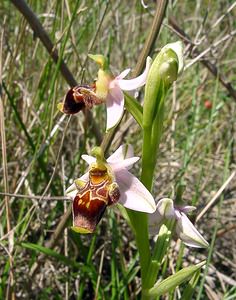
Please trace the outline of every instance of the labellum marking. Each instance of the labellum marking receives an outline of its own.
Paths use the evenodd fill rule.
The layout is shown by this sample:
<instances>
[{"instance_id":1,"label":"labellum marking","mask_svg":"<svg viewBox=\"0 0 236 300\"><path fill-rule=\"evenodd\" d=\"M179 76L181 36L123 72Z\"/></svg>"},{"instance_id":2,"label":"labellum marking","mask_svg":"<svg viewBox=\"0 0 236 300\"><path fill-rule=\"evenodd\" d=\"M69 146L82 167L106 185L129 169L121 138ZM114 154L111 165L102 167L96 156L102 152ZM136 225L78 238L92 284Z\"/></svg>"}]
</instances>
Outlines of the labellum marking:
<instances>
[{"instance_id":1,"label":"labellum marking","mask_svg":"<svg viewBox=\"0 0 236 300\"><path fill-rule=\"evenodd\" d=\"M83 187L77 186L78 192L76 196L73 201L73 229L78 232L83 233L91 233L95 230L97 225L101 219L104 213L107 206L116 203L119 199L120 195L119 191L118 186L112 179L109 175L107 169L102 169L97 167L93 168L89 171L89 179Z\"/></svg>"}]
</instances>

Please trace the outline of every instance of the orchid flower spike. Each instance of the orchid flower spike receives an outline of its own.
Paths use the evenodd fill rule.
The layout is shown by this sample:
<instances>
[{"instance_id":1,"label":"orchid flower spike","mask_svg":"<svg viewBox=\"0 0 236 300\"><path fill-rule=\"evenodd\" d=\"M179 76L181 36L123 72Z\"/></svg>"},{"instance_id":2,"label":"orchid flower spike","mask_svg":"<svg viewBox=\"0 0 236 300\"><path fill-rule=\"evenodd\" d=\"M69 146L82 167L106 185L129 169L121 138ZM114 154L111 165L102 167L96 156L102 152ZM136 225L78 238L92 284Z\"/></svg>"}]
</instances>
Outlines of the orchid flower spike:
<instances>
[{"instance_id":1,"label":"orchid flower spike","mask_svg":"<svg viewBox=\"0 0 236 300\"><path fill-rule=\"evenodd\" d=\"M107 119L106 130L109 130L118 124L123 114L124 108L124 96L123 91L131 91L136 89L145 85L148 73L151 66L152 61L150 57L147 57L146 63L146 67L143 73L139 76L133 79L129 80L124 79L130 71L130 69L126 69L114 78L108 68L107 62L103 56L99 55L91 55L90 53L89 57L91 58L101 66L98 72L98 78L95 84L96 86L95 93L98 99L106 104L107 114Z\"/></svg>"},{"instance_id":2,"label":"orchid flower spike","mask_svg":"<svg viewBox=\"0 0 236 300\"><path fill-rule=\"evenodd\" d=\"M102 216L105 211L106 207L118 202L127 208L138 211L149 213L153 213L156 209L155 201L150 193L138 179L128 171L139 158L134 156L132 146L121 145L107 160L104 159L104 155L100 147L93 148L92 154L95 156L82 155L82 158L89 164L89 168L88 172L78 179L66 190L66 194L73 200L73 206L72 210L73 214L73 225L72 229L81 233L93 233Z\"/></svg>"},{"instance_id":3,"label":"orchid flower spike","mask_svg":"<svg viewBox=\"0 0 236 300\"><path fill-rule=\"evenodd\" d=\"M174 206L174 201L168 198L162 198L157 204L155 213L149 216L149 228L151 234L158 234L160 228L165 219L174 219L176 222L175 228L177 235L182 241L186 245L191 247L202 248L207 248L209 245L207 241L203 237L197 230L185 214L192 211L196 208L192 206L184 206L180 207Z\"/></svg>"}]
</instances>

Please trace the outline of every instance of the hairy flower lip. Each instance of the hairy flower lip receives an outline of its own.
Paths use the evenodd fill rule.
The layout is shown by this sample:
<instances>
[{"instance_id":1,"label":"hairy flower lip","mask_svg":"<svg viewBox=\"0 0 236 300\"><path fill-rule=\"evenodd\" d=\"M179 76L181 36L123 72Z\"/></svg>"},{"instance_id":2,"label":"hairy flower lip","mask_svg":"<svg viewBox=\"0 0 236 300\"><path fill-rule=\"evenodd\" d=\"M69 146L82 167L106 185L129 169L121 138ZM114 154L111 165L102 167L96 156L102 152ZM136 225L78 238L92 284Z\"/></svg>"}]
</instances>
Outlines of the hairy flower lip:
<instances>
[{"instance_id":1,"label":"hairy flower lip","mask_svg":"<svg viewBox=\"0 0 236 300\"><path fill-rule=\"evenodd\" d=\"M83 84L85 85L78 85L68 90L64 98L63 102L58 104L58 109L63 113L71 115L76 114L85 108L92 108L93 105L101 103L100 99L96 98L95 91L95 85L87 85Z\"/></svg>"},{"instance_id":2,"label":"hairy flower lip","mask_svg":"<svg viewBox=\"0 0 236 300\"><path fill-rule=\"evenodd\" d=\"M120 198L119 202L127 208L148 213L153 213L156 209L155 202L152 195L138 179L128 171L132 166L140 157L133 157L133 149L131 145L127 146L126 145L122 145L108 158L106 163L111 170L114 175L114 178L118 185L120 190ZM73 200L77 192L75 182L66 190L66 194ZM96 161L94 157L87 155L83 155L82 158L90 165ZM78 179L87 181L89 174L88 172Z\"/></svg>"},{"instance_id":3,"label":"hairy flower lip","mask_svg":"<svg viewBox=\"0 0 236 300\"><path fill-rule=\"evenodd\" d=\"M198 231L185 214L192 211L196 208L192 206L174 206L173 200L168 198L164 198L159 200L157 204L157 208L154 214L150 215L149 220L149 229L152 234L158 234L160 227L165 219L173 219L176 221L176 225L175 229L178 237L181 239L184 244L191 247L200 248L207 248L209 245L207 241L204 238Z\"/></svg>"}]
</instances>

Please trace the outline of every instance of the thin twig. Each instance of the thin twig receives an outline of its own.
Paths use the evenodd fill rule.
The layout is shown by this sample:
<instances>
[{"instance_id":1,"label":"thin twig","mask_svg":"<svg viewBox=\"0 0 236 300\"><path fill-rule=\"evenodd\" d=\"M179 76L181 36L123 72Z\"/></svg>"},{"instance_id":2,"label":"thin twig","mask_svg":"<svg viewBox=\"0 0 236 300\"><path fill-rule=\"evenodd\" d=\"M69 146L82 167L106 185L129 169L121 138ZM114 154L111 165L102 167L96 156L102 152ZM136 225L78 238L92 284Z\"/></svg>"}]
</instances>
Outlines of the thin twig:
<instances>
[{"instance_id":1,"label":"thin twig","mask_svg":"<svg viewBox=\"0 0 236 300\"><path fill-rule=\"evenodd\" d=\"M204 57L199 61L214 75L214 76L218 78L221 83L227 90L230 96L234 98L236 101L236 90L235 90L230 82L227 82L226 78L220 73L217 67ZM185 33L183 29L180 28L176 21L173 17L170 17L169 19L169 23L173 28L174 30L178 35L186 44L190 44L193 45L193 44L189 36ZM196 49L194 49L191 54L191 55L193 58L199 55L200 54L198 50Z\"/></svg>"},{"instance_id":2,"label":"thin twig","mask_svg":"<svg viewBox=\"0 0 236 300\"><path fill-rule=\"evenodd\" d=\"M235 2L231 4L231 6L227 9L225 13L223 13L211 27L212 28L216 27L224 18L224 17L228 15L236 5L236 0Z\"/></svg>"},{"instance_id":3,"label":"thin twig","mask_svg":"<svg viewBox=\"0 0 236 300\"><path fill-rule=\"evenodd\" d=\"M105 245L102 251L101 256L101 257L100 261L98 274L96 286L95 295L94 299L96 299L94 300L98 299L98 292L101 278L103 265L104 259L105 249Z\"/></svg>"},{"instance_id":4,"label":"thin twig","mask_svg":"<svg viewBox=\"0 0 236 300\"><path fill-rule=\"evenodd\" d=\"M21 194L11 193L0 192L0 195L12 197L16 198L33 199L37 200L42 199L42 195L38 196L33 196ZM61 196L44 196L43 199L49 201L60 201L58 200L67 201L71 199L69 197Z\"/></svg>"},{"instance_id":5,"label":"thin twig","mask_svg":"<svg viewBox=\"0 0 236 300\"><path fill-rule=\"evenodd\" d=\"M220 188L216 193L214 196L204 208L198 215L196 218L196 222L198 222L202 217L216 202L216 201L220 196L224 190L229 184L235 175L236 173L236 171L233 171L226 181L223 184Z\"/></svg>"},{"instance_id":6,"label":"thin twig","mask_svg":"<svg viewBox=\"0 0 236 300\"><path fill-rule=\"evenodd\" d=\"M160 31L161 25L163 21L165 14L168 2L168 0L159 0L158 2L157 0L155 15L150 29L149 34L145 42L145 44L140 55L139 56L136 67L134 73L135 77L139 75L144 67L146 58L150 53L152 49Z\"/></svg>"},{"instance_id":7,"label":"thin twig","mask_svg":"<svg viewBox=\"0 0 236 300\"><path fill-rule=\"evenodd\" d=\"M206 49L202 52L200 53L195 57L185 66L185 70L194 64L207 54L209 52L213 49L217 47L224 42L231 38L233 38L234 35L236 35L236 30L233 31L226 35L221 39L212 44L211 46Z\"/></svg>"}]
</instances>

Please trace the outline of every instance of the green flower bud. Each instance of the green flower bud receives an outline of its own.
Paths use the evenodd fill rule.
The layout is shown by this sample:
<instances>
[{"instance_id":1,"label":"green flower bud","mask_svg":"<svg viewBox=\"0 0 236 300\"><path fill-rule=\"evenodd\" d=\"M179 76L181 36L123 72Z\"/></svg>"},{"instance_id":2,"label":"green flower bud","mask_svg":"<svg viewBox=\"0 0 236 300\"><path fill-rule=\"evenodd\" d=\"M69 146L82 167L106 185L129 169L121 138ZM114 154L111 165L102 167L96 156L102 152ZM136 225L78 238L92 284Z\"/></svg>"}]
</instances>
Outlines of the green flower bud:
<instances>
[{"instance_id":1,"label":"green flower bud","mask_svg":"<svg viewBox=\"0 0 236 300\"><path fill-rule=\"evenodd\" d=\"M149 72L145 88L145 94L143 112L143 127L151 127L158 111L159 105L161 101L165 97L168 90L171 85L177 78L178 74L182 71L183 63L182 46L180 42L169 44L162 48L160 52L156 57L153 63Z\"/></svg>"}]
</instances>

